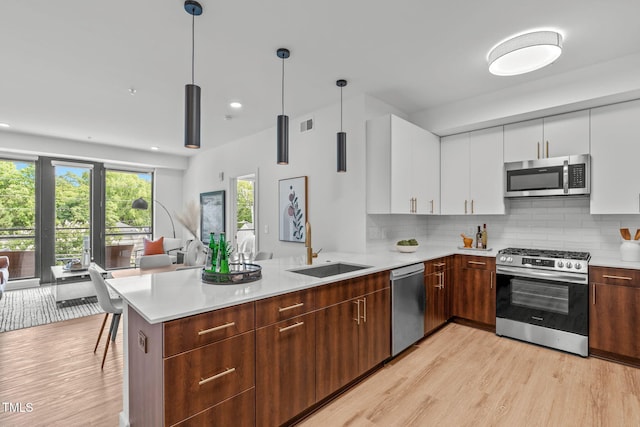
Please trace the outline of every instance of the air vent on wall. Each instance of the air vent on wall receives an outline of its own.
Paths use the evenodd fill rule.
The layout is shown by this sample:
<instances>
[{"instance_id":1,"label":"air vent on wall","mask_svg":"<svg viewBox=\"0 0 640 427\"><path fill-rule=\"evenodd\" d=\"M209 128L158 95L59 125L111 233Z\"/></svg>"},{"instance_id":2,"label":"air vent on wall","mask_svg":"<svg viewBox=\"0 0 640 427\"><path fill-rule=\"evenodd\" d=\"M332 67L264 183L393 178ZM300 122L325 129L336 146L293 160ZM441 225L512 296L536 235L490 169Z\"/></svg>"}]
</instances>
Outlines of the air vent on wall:
<instances>
[{"instance_id":1,"label":"air vent on wall","mask_svg":"<svg viewBox=\"0 0 640 427\"><path fill-rule=\"evenodd\" d=\"M313 117L304 120L300 122L300 132L303 133L312 131L314 128L314 121Z\"/></svg>"}]
</instances>

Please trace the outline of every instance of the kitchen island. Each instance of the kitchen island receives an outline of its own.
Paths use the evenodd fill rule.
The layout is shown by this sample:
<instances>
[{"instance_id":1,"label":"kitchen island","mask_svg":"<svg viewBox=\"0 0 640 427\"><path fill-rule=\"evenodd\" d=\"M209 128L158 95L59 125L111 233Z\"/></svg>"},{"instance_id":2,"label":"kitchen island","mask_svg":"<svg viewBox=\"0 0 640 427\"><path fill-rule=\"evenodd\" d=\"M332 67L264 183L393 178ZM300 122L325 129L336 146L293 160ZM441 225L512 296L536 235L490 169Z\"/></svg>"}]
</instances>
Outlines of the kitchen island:
<instances>
[{"instance_id":1,"label":"kitchen island","mask_svg":"<svg viewBox=\"0 0 640 427\"><path fill-rule=\"evenodd\" d=\"M288 271L304 267L304 257L283 258L260 262L263 269L261 281L237 285L211 285L200 282L200 270L187 270L108 280L109 285L125 300L123 408L119 423L124 426L147 423L150 412L154 425L175 425L184 421L196 422L196 417L220 417L218 410L256 414L245 420L247 425L266 423L267 418L278 424L319 402L356 378L371 370L390 357L389 342L389 279L388 270L461 252L449 248L421 247L416 253L402 254L390 249L383 249L364 254L327 253L314 260L314 266L335 262L344 262L368 267L360 270L324 278L312 277ZM285 404L280 414L271 414L273 395L266 397L270 405L260 405L261 378L279 369L268 363L294 351L289 360L300 373L312 372L304 382L313 384L313 390L304 390L305 384L299 384L301 391L290 395L301 400L289 408ZM195 374L194 383L178 393L185 401L180 404L172 394L181 383L189 382L187 368L194 369L215 358L224 359L224 355L236 356L236 360L221 360L221 365ZM276 337L295 333L296 329L314 340L288 341L283 349L268 357L262 357L274 349L271 334ZM223 390L217 398L212 391L198 397L198 390L210 383L219 383L215 390ZM322 352L330 348L340 352L344 346L352 346L347 352L351 357ZM294 363L301 360L312 361L314 369ZM276 388L279 377L275 375L269 379ZM496 256L491 252L484 252L485 256ZM287 383L282 392L292 388Z\"/></svg>"}]
</instances>

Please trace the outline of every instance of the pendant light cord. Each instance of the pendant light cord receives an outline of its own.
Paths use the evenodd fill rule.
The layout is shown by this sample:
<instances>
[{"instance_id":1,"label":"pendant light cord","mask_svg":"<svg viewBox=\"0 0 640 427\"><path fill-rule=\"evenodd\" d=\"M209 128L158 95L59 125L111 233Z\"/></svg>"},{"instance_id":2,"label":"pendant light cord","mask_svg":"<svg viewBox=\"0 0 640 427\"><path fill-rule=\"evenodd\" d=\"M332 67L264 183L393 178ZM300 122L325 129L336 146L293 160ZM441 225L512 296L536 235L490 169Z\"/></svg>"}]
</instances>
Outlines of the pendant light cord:
<instances>
[{"instance_id":1,"label":"pendant light cord","mask_svg":"<svg viewBox=\"0 0 640 427\"><path fill-rule=\"evenodd\" d=\"M284 75L285 71L284 62L285 58L283 56L282 61L282 80L281 84L282 98L282 115L284 115L284 79L285 79Z\"/></svg>"},{"instance_id":2,"label":"pendant light cord","mask_svg":"<svg viewBox=\"0 0 640 427\"><path fill-rule=\"evenodd\" d=\"M340 105L341 105L340 123L341 125L340 130L342 133L343 129L343 87L340 87L340 91L341 101Z\"/></svg>"},{"instance_id":3,"label":"pendant light cord","mask_svg":"<svg viewBox=\"0 0 640 427\"><path fill-rule=\"evenodd\" d=\"M195 47L195 29L194 31L195 23L195 14L192 14L192 84L194 84L194 67Z\"/></svg>"}]
</instances>

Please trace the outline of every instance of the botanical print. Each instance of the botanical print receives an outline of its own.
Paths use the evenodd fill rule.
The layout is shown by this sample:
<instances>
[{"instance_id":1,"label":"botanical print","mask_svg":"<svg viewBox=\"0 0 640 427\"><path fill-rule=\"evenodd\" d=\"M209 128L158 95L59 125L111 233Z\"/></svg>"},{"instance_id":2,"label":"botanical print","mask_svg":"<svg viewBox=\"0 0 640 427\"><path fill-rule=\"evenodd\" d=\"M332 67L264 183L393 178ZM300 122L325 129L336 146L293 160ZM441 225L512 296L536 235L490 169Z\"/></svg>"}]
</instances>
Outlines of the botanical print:
<instances>
[{"instance_id":1,"label":"botanical print","mask_svg":"<svg viewBox=\"0 0 640 427\"><path fill-rule=\"evenodd\" d=\"M305 242L306 205L306 186L307 176L282 180L279 183L280 228L279 233L279 237L281 241L301 242Z\"/></svg>"}]
</instances>

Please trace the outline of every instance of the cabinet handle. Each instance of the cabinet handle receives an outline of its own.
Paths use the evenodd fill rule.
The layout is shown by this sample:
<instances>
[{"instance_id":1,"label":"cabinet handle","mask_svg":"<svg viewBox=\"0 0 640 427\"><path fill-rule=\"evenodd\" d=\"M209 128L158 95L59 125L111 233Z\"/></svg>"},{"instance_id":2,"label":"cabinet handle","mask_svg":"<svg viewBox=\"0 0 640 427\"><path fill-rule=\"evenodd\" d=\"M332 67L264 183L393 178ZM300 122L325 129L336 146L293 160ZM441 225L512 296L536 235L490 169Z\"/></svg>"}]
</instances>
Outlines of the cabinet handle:
<instances>
[{"instance_id":1,"label":"cabinet handle","mask_svg":"<svg viewBox=\"0 0 640 427\"><path fill-rule=\"evenodd\" d=\"M632 278L631 277L623 276L618 276L606 275L601 276L604 278L614 279L625 280L632 280Z\"/></svg>"},{"instance_id":2,"label":"cabinet handle","mask_svg":"<svg viewBox=\"0 0 640 427\"><path fill-rule=\"evenodd\" d=\"M592 285L593 293L592 291L593 299L593 305L597 304L596 303L596 285L594 284Z\"/></svg>"},{"instance_id":3,"label":"cabinet handle","mask_svg":"<svg viewBox=\"0 0 640 427\"><path fill-rule=\"evenodd\" d=\"M360 324L360 300L356 300L358 301L353 301L353 303L357 305L357 315L355 319L352 319L356 321L359 326Z\"/></svg>"},{"instance_id":4,"label":"cabinet handle","mask_svg":"<svg viewBox=\"0 0 640 427\"><path fill-rule=\"evenodd\" d=\"M277 310L280 312L288 311L289 310L304 306L304 304L305 303L301 302L287 307L281 307Z\"/></svg>"},{"instance_id":5,"label":"cabinet handle","mask_svg":"<svg viewBox=\"0 0 640 427\"><path fill-rule=\"evenodd\" d=\"M366 297L364 297L362 301L363 303L363 314L364 314L362 318L365 323L367 322L367 304Z\"/></svg>"},{"instance_id":6,"label":"cabinet handle","mask_svg":"<svg viewBox=\"0 0 640 427\"><path fill-rule=\"evenodd\" d=\"M304 325L304 322L302 321L286 327L279 328L279 332L281 333L301 326Z\"/></svg>"},{"instance_id":7,"label":"cabinet handle","mask_svg":"<svg viewBox=\"0 0 640 427\"><path fill-rule=\"evenodd\" d=\"M469 263L467 264L482 265L486 265L486 262L470 261L466 261Z\"/></svg>"},{"instance_id":8,"label":"cabinet handle","mask_svg":"<svg viewBox=\"0 0 640 427\"><path fill-rule=\"evenodd\" d=\"M445 287L445 274L447 273L443 272L441 274L442 283L441 284L441 289L444 289Z\"/></svg>"},{"instance_id":9,"label":"cabinet handle","mask_svg":"<svg viewBox=\"0 0 640 427\"><path fill-rule=\"evenodd\" d=\"M434 267L441 267L446 266L446 263L442 262L440 263L436 263L435 262Z\"/></svg>"},{"instance_id":10,"label":"cabinet handle","mask_svg":"<svg viewBox=\"0 0 640 427\"><path fill-rule=\"evenodd\" d=\"M204 330L200 330L198 333L199 336L224 329L234 326L235 326L235 322L229 322L229 323L208 329Z\"/></svg>"},{"instance_id":11,"label":"cabinet handle","mask_svg":"<svg viewBox=\"0 0 640 427\"><path fill-rule=\"evenodd\" d=\"M471 203L471 214L474 214L474 201L472 198Z\"/></svg>"},{"instance_id":12,"label":"cabinet handle","mask_svg":"<svg viewBox=\"0 0 640 427\"><path fill-rule=\"evenodd\" d=\"M490 272L490 289L493 289L493 284L494 272L492 272L494 271Z\"/></svg>"},{"instance_id":13,"label":"cabinet handle","mask_svg":"<svg viewBox=\"0 0 640 427\"><path fill-rule=\"evenodd\" d=\"M547 139L546 144L546 158L549 158L549 142Z\"/></svg>"},{"instance_id":14,"label":"cabinet handle","mask_svg":"<svg viewBox=\"0 0 640 427\"><path fill-rule=\"evenodd\" d=\"M540 142L537 142L537 159L540 159Z\"/></svg>"},{"instance_id":15,"label":"cabinet handle","mask_svg":"<svg viewBox=\"0 0 640 427\"><path fill-rule=\"evenodd\" d=\"M214 380L235 372L236 368L229 368L222 372L205 379L204 378L199 381L199 385L202 385Z\"/></svg>"},{"instance_id":16,"label":"cabinet handle","mask_svg":"<svg viewBox=\"0 0 640 427\"><path fill-rule=\"evenodd\" d=\"M465 214L467 214L467 201L465 198L465 200L464 207L465 205L464 210Z\"/></svg>"},{"instance_id":17,"label":"cabinet handle","mask_svg":"<svg viewBox=\"0 0 640 427\"><path fill-rule=\"evenodd\" d=\"M433 214L434 212L434 200L431 200L430 202L431 206L430 213Z\"/></svg>"}]
</instances>

